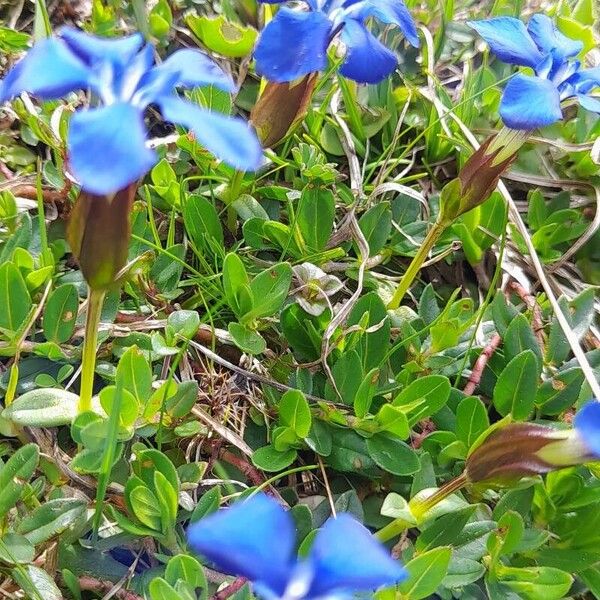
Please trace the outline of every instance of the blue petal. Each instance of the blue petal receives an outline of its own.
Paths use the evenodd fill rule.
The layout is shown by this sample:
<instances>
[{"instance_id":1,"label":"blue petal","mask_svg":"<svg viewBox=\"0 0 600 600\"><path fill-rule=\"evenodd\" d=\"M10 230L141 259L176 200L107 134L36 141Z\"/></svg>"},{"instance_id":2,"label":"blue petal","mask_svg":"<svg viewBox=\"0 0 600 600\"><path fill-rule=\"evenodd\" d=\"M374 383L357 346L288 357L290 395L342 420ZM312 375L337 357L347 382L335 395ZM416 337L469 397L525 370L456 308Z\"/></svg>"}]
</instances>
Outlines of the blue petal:
<instances>
[{"instance_id":1,"label":"blue petal","mask_svg":"<svg viewBox=\"0 0 600 600\"><path fill-rule=\"evenodd\" d=\"M75 113L71 120L68 138L69 162L72 172L86 191L100 195L113 193L142 177L156 162L156 154L145 146L146 135L142 112L129 104L117 103L112 105Z\"/></svg>"},{"instance_id":2,"label":"blue petal","mask_svg":"<svg viewBox=\"0 0 600 600\"><path fill-rule=\"evenodd\" d=\"M581 52L583 48L583 43L578 40L574 40L563 35L557 28L553 21L547 15L541 14L536 14L530 20L528 24L527 29L532 38L539 48L544 54L548 54L552 52L557 60L563 60L567 58L575 56Z\"/></svg>"},{"instance_id":3,"label":"blue petal","mask_svg":"<svg viewBox=\"0 0 600 600\"><path fill-rule=\"evenodd\" d=\"M467 24L478 32L481 37L488 43L492 52L501 60L509 64L528 66L534 68L542 61L543 57L524 25L520 20L510 17L499 17L478 21L469 21Z\"/></svg>"},{"instance_id":4,"label":"blue petal","mask_svg":"<svg viewBox=\"0 0 600 600\"><path fill-rule=\"evenodd\" d=\"M584 69L580 69L569 79L569 83L573 84L578 92L586 94L595 88L600 86L600 67L594 67L596 68Z\"/></svg>"},{"instance_id":5,"label":"blue petal","mask_svg":"<svg viewBox=\"0 0 600 600\"><path fill-rule=\"evenodd\" d=\"M204 518L190 526L188 530L188 539L190 547L210 560L226 573L245 577L260 584L279 597L283 594L295 563L293 555L295 540L295 529L291 517L273 500L261 493L245 502L236 503L233 507Z\"/></svg>"},{"instance_id":6,"label":"blue petal","mask_svg":"<svg viewBox=\"0 0 600 600\"><path fill-rule=\"evenodd\" d=\"M387 551L371 534L367 529L347 514L343 514L335 519L330 519L316 537L308 558L314 571L314 576L308 597L320 597L337 590L366 591L372 590L385 586L391 586L406 578L406 572L399 562L391 558Z\"/></svg>"},{"instance_id":7,"label":"blue petal","mask_svg":"<svg viewBox=\"0 0 600 600\"><path fill-rule=\"evenodd\" d=\"M244 119L230 117L220 113L206 110L195 104L183 100L175 95L159 98L157 102L165 119L190 129L199 143L224 162L237 169L247 171L255 170L260 166L262 159L262 148L254 131Z\"/></svg>"},{"instance_id":8,"label":"blue petal","mask_svg":"<svg viewBox=\"0 0 600 600\"><path fill-rule=\"evenodd\" d=\"M82 60L89 65L102 61L106 61L125 65L131 61L135 55L140 49L144 42L143 36L139 32L130 36L119 38L105 38L91 35L72 27L63 27L59 33L72 51Z\"/></svg>"},{"instance_id":9,"label":"blue petal","mask_svg":"<svg viewBox=\"0 0 600 600\"><path fill-rule=\"evenodd\" d=\"M360 83L376 83L384 79L393 72L397 65L397 59L394 53L389 50L374 37L362 24L350 18L345 22L341 37L347 48L345 60L340 69L340 73L346 77Z\"/></svg>"},{"instance_id":10,"label":"blue petal","mask_svg":"<svg viewBox=\"0 0 600 600\"><path fill-rule=\"evenodd\" d=\"M0 84L0 103L18 95L23 92L29 92L45 100L59 98L72 91L87 88L92 75L87 68L69 49L62 41L53 38L49 38L38 42L16 66L10 70L7 76Z\"/></svg>"},{"instance_id":11,"label":"blue petal","mask_svg":"<svg viewBox=\"0 0 600 600\"><path fill-rule=\"evenodd\" d=\"M291 10L283 6L278 12L274 19L270 21L261 34L255 51L256 67L257 72L273 82L289 82L309 73L321 71L327 67L327 48L331 40L331 23L322 12L304 12Z\"/></svg>"},{"instance_id":12,"label":"blue petal","mask_svg":"<svg viewBox=\"0 0 600 600\"><path fill-rule=\"evenodd\" d=\"M600 99L582 94L578 94L578 99L581 106L587 110L593 112L600 113Z\"/></svg>"},{"instance_id":13,"label":"blue petal","mask_svg":"<svg viewBox=\"0 0 600 600\"><path fill-rule=\"evenodd\" d=\"M562 115L558 90L553 83L545 79L517 74L510 80L505 89L500 106L500 114L505 125L514 129L531 130L549 125L561 119Z\"/></svg>"},{"instance_id":14,"label":"blue petal","mask_svg":"<svg viewBox=\"0 0 600 600\"><path fill-rule=\"evenodd\" d=\"M592 400L583 406L583 408L575 415L574 424L576 430L581 437L584 443L593 455L600 458L600 403L596 400Z\"/></svg>"},{"instance_id":15,"label":"blue petal","mask_svg":"<svg viewBox=\"0 0 600 600\"><path fill-rule=\"evenodd\" d=\"M349 15L357 14L358 18L362 20L372 16L384 23L397 25L401 30L411 45L415 47L419 47L420 43L415 23L410 13L402 0L365 0L349 4L347 11Z\"/></svg>"},{"instance_id":16,"label":"blue petal","mask_svg":"<svg viewBox=\"0 0 600 600\"><path fill-rule=\"evenodd\" d=\"M226 91L231 92L235 91L236 87L232 79L222 71L222 70L212 59L205 54L197 50L191 49L184 49L175 52L166 59L162 64L157 67L158 70L167 70L178 73L177 85L188 87L195 87L212 85Z\"/></svg>"}]
</instances>

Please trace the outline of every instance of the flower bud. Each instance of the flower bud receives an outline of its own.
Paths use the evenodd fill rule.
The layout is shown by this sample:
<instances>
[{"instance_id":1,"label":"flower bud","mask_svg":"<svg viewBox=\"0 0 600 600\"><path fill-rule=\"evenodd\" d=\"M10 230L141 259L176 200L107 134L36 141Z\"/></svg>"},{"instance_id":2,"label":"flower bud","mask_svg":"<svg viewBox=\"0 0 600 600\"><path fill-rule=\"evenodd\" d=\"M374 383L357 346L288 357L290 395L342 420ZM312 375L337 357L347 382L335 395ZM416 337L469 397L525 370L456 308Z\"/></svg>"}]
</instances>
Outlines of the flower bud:
<instances>
[{"instance_id":1,"label":"flower bud","mask_svg":"<svg viewBox=\"0 0 600 600\"><path fill-rule=\"evenodd\" d=\"M111 195L104 196L92 194L82 191L72 212L67 232L67 236L73 253L78 260L83 275L91 290L106 290L114 284L117 276L126 263L130 238L130 213L135 196L137 186L133 184Z\"/></svg>"},{"instance_id":2,"label":"flower bud","mask_svg":"<svg viewBox=\"0 0 600 600\"><path fill-rule=\"evenodd\" d=\"M485 202L497 186L499 179L516 158L519 149L527 139L529 132L506 129L489 138L472 154L458 174L457 178L451 181L443 188L440 198L440 220L450 223L463 214Z\"/></svg>"},{"instance_id":3,"label":"flower bud","mask_svg":"<svg viewBox=\"0 0 600 600\"><path fill-rule=\"evenodd\" d=\"M492 484L502 487L516 483L521 478L544 474L551 471L600 459L600 402L592 401L584 406L582 410L576 415L573 429L560 430L547 426L529 423L516 423L510 424L494 432L478 447L468 457L465 470L468 482L472 484Z\"/></svg>"},{"instance_id":4,"label":"flower bud","mask_svg":"<svg viewBox=\"0 0 600 600\"><path fill-rule=\"evenodd\" d=\"M294 82L280 83L268 82L263 92L251 112L250 119L256 130L263 147L271 147L275 145L285 137L289 130L305 116L310 101L318 78L318 73L311 73Z\"/></svg>"}]
</instances>

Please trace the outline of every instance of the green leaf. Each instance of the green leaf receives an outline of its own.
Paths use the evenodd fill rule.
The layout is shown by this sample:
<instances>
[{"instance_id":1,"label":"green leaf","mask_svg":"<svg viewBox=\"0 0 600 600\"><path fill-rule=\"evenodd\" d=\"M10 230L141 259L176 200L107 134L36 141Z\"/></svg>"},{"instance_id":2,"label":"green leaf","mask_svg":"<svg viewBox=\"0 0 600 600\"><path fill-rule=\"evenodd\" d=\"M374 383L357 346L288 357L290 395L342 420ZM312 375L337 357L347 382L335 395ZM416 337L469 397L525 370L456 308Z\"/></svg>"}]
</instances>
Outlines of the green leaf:
<instances>
[{"instance_id":1,"label":"green leaf","mask_svg":"<svg viewBox=\"0 0 600 600\"><path fill-rule=\"evenodd\" d=\"M126 429L132 428L137 419L140 406L135 396L130 392L122 388L122 400L119 409L119 425ZM117 386L107 386L101 390L99 397L100 403L106 414L111 415L116 398Z\"/></svg>"},{"instance_id":2,"label":"green leaf","mask_svg":"<svg viewBox=\"0 0 600 600\"><path fill-rule=\"evenodd\" d=\"M152 488L155 481L154 476L154 472L158 470L163 474L167 481L177 494L179 491L179 480L176 469L170 459L163 453L155 449L147 449L138 453L137 459L133 464L133 472L144 481L147 487Z\"/></svg>"},{"instance_id":3,"label":"green leaf","mask_svg":"<svg viewBox=\"0 0 600 600\"><path fill-rule=\"evenodd\" d=\"M250 288L253 299L253 306L251 311L243 316L240 320L243 324L248 323L260 318L271 316L279 310L287 297L292 278L292 271L291 266L287 263L279 263L262 272L253 279L250 284Z\"/></svg>"},{"instance_id":4,"label":"green leaf","mask_svg":"<svg viewBox=\"0 0 600 600\"><path fill-rule=\"evenodd\" d=\"M324 249L332 233L335 214L335 202L333 194L329 189L308 184L302 191L298 206L296 217L296 225L303 240L309 250L318 252Z\"/></svg>"},{"instance_id":5,"label":"green leaf","mask_svg":"<svg viewBox=\"0 0 600 600\"><path fill-rule=\"evenodd\" d=\"M315 360L320 356L321 340L321 336L315 327L318 317L313 317L309 315L297 304L293 303L285 307L281 314L280 322L283 333L286 339L300 360L310 361Z\"/></svg>"},{"instance_id":6,"label":"green leaf","mask_svg":"<svg viewBox=\"0 0 600 600\"><path fill-rule=\"evenodd\" d=\"M521 597L530 600L559 600L567 594L573 582L573 578L570 574L558 569L550 567L535 567L523 568L502 566L497 569L498 579Z\"/></svg>"},{"instance_id":7,"label":"green leaf","mask_svg":"<svg viewBox=\"0 0 600 600\"><path fill-rule=\"evenodd\" d=\"M288 390L282 397L279 404L279 418L282 425L290 427L296 434L300 438L305 438L309 434L312 423L312 415L307 400L303 393L297 390Z\"/></svg>"},{"instance_id":8,"label":"green leaf","mask_svg":"<svg viewBox=\"0 0 600 600\"><path fill-rule=\"evenodd\" d=\"M438 412L447 403L451 390L451 386L447 377L436 375L429 375L418 379L412 382L397 395L393 401L393 405L401 409L407 414L409 423L411 427L420 421Z\"/></svg>"},{"instance_id":9,"label":"green leaf","mask_svg":"<svg viewBox=\"0 0 600 600\"><path fill-rule=\"evenodd\" d=\"M127 495L127 488L126 491L127 497L133 513L138 520L145 526L156 532L162 531L161 516L161 512L158 499L154 493L144 485L131 486L132 488Z\"/></svg>"},{"instance_id":10,"label":"green leaf","mask_svg":"<svg viewBox=\"0 0 600 600\"><path fill-rule=\"evenodd\" d=\"M393 434L397 437L404 440L410 436L410 428L406 414L402 409L385 403L380 409L376 417L376 419L382 430Z\"/></svg>"},{"instance_id":11,"label":"green leaf","mask_svg":"<svg viewBox=\"0 0 600 600\"><path fill-rule=\"evenodd\" d=\"M326 391L326 399L334 401L340 401L347 405L352 406L354 402L357 392L364 378L362 368L360 357L354 349L343 353L334 364L332 369L332 373L339 396L329 382Z\"/></svg>"},{"instance_id":12,"label":"green leaf","mask_svg":"<svg viewBox=\"0 0 600 600\"><path fill-rule=\"evenodd\" d=\"M223 265L223 286L225 297L229 306L238 318L243 314L239 299L240 291L242 287L249 285L249 279L243 263L239 257L234 253L230 253L225 257ZM244 312L251 309L249 307L244 307Z\"/></svg>"},{"instance_id":13,"label":"green leaf","mask_svg":"<svg viewBox=\"0 0 600 600\"><path fill-rule=\"evenodd\" d=\"M20 426L41 427L55 427L72 423L77 415L77 406L79 398L76 394L55 388L41 388L27 392L19 397L1 413L3 417Z\"/></svg>"},{"instance_id":14,"label":"green leaf","mask_svg":"<svg viewBox=\"0 0 600 600\"><path fill-rule=\"evenodd\" d=\"M399 585L400 592L407 598L411 600L420 600L428 597L432 595L443 581L448 570L452 553L451 548L445 547L440 547L418 555L407 563L405 567L408 573L408 578Z\"/></svg>"},{"instance_id":15,"label":"green leaf","mask_svg":"<svg viewBox=\"0 0 600 600\"><path fill-rule=\"evenodd\" d=\"M177 514L178 502L177 490L171 486L164 475L159 471L154 471L154 489L160 510L162 527L162 531L165 535L175 527Z\"/></svg>"},{"instance_id":16,"label":"green leaf","mask_svg":"<svg viewBox=\"0 0 600 600\"><path fill-rule=\"evenodd\" d=\"M4 329L14 333L22 326L27 317L32 306L31 299L25 282L18 268L13 263L7 262L0 266L0 330Z\"/></svg>"},{"instance_id":17,"label":"green leaf","mask_svg":"<svg viewBox=\"0 0 600 600\"><path fill-rule=\"evenodd\" d=\"M463 399L457 407L456 416L456 434L458 439L464 443L468 450L475 441L489 426L489 420L485 406L479 398L471 396Z\"/></svg>"},{"instance_id":18,"label":"green leaf","mask_svg":"<svg viewBox=\"0 0 600 600\"><path fill-rule=\"evenodd\" d=\"M574 404L578 399L584 380L584 376L582 371L579 367L575 367L556 374L545 381L538 389L535 399L535 405L538 406L541 412L546 415L554 415L559 414Z\"/></svg>"},{"instance_id":19,"label":"green leaf","mask_svg":"<svg viewBox=\"0 0 600 600\"><path fill-rule=\"evenodd\" d=\"M372 207L363 214L359 220L359 226L364 235L369 246L369 255L373 256L379 252L384 246L390 236L392 225L392 212L389 202L380 202Z\"/></svg>"},{"instance_id":20,"label":"green leaf","mask_svg":"<svg viewBox=\"0 0 600 600\"><path fill-rule=\"evenodd\" d=\"M199 40L210 50L220 55L232 58L239 58L249 55L253 48L257 37L257 31L250 27L245 27L228 20L222 15L211 17L191 15L186 18L186 23Z\"/></svg>"},{"instance_id":21,"label":"green leaf","mask_svg":"<svg viewBox=\"0 0 600 600\"><path fill-rule=\"evenodd\" d=\"M18 449L8 460L5 464L0 467L0 516L4 516L19 500L26 484L32 476L38 464L39 456L39 452L38 447L34 444L27 444Z\"/></svg>"},{"instance_id":22,"label":"green leaf","mask_svg":"<svg viewBox=\"0 0 600 600\"><path fill-rule=\"evenodd\" d=\"M537 390L538 374L538 362L536 356L532 350L525 350L513 358L504 369L498 378L493 395L493 403L498 412L503 416L512 413L513 418L518 421L527 419L533 410Z\"/></svg>"},{"instance_id":23,"label":"green leaf","mask_svg":"<svg viewBox=\"0 0 600 600\"><path fill-rule=\"evenodd\" d=\"M503 338L505 357L510 360L529 348L535 354L538 365L538 372L540 372L543 363L541 351L535 335L527 318L522 314L518 314L510 323Z\"/></svg>"},{"instance_id":24,"label":"green leaf","mask_svg":"<svg viewBox=\"0 0 600 600\"><path fill-rule=\"evenodd\" d=\"M254 465L264 471L271 472L277 472L282 470L291 465L296 460L297 454L296 450L290 449L283 452L277 451L273 446L267 445L256 450L253 454L251 459Z\"/></svg>"},{"instance_id":25,"label":"green leaf","mask_svg":"<svg viewBox=\"0 0 600 600\"><path fill-rule=\"evenodd\" d=\"M175 585L178 580L182 580L189 584L194 589L199 588L206 589L207 585L206 577L202 565L194 557L182 554L170 558L165 571L165 578L171 585Z\"/></svg>"},{"instance_id":26,"label":"green leaf","mask_svg":"<svg viewBox=\"0 0 600 600\"><path fill-rule=\"evenodd\" d=\"M501 556L509 556L516 550L523 537L525 529L523 519L520 514L514 511L508 510L502 516L499 520L497 530L488 539L487 544L487 548L494 560Z\"/></svg>"},{"instance_id":27,"label":"green leaf","mask_svg":"<svg viewBox=\"0 0 600 600\"><path fill-rule=\"evenodd\" d=\"M166 580L161 577L154 577L150 582L148 590L149 589L151 600L181 600L180 594Z\"/></svg>"},{"instance_id":28,"label":"green leaf","mask_svg":"<svg viewBox=\"0 0 600 600\"><path fill-rule=\"evenodd\" d=\"M47 501L36 508L22 520L18 527L17 531L26 538L34 545L38 545L62 534L66 531L83 525L86 521L87 503L82 500L71 498L59 498Z\"/></svg>"},{"instance_id":29,"label":"green leaf","mask_svg":"<svg viewBox=\"0 0 600 600\"><path fill-rule=\"evenodd\" d=\"M144 405L152 393L152 373L149 362L142 352L135 346L130 346L121 357L116 372L116 378L122 382L123 389L133 395L139 404Z\"/></svg>"},{"instance_id":30,"label":"green leaf","mask_svg":"<svg viewBox=\"0 0 600 600\"><path fill-rule=\"evenodd\" d=\"M178 385L176 394L168 399L166 403L166 409L170 415L177 419L183 418L188 415L198 399L199 384L195 381L183 381Z\"/></svg>"},{"instance_id":31,"label":"green leaf","mask_svg":"<svg viewBox=\"0 0 600 600\"><path fill-rule=\"evenodd\" d=\"M384 434L380 433L368 439L366 443L369 454L378 466L387 471L396 475L409 475L417 472L420 468L420 464L417 456L414 450L404 442L394 437L390 437Z\"/></svg>"},{"instance_id":32,"label":"green leaf","mask_svg":"<svg viewBox=\"0 0 600 600\"><path fill-rule=\"evenodd\" d=\"M417 539L415 546L418 552L425 551L438 546L446 546L454 543L477 508L477 505L471 505L464 508L439 517L435 522L425 528Z\"/></svg>"},{"instance_id":33,"label":"green leaf","mask_svg":"<svg viewBox=\"0 0 600 600\"><path fill-rule=\"evenodd\" d=\"M362 333L350 334L360 336L357 349L362 362L364 371L367 372L374 368L379 368L387 353L390 343L391 326L385 305L376 292L370 292L359 299L348 316L348 327L362 323L363 316L367 312L366 328L377 328L369 333Z\"/></svg>"},{"instance_id":34,"label":"green leaf","mask_svg":"<svg viewBox=\"0 0 600 600\"><path fill-rule=\"evenodd\" d=\"M196 248L204 250L209 250L213 247L210 242L215 243L222 248L224 244L224 238L221 223L217 212L213 204L202 196L194 194L187 196L183 205L183 213L185 228Z\"/></svg>"},{"instance_id":35,"label":"green leaf","mask_svg":"<svg viewBox=\"0 0 600 600\"><path fill-rule=\"evenodd\" d=\"M308 435L305 439L305 441L309 448L318 454L325 457L329 456L332 450L333 442L332 435L329 426L323 421L317 419L313 419L311 428Z\"/></svg>"},{"instance_id":36,"label":"green leaf","mask_svg":"<svg viewBox=\"0 0 600 600\"><path fill-rule=\"evenodd\" d=\"M190 518L190 522L194 523L204 517L217 511L219 507L221 499L221 491L219 486L217 485L201 496Z\"/></svg>"},{"instance_id":37,"label":"green leaf","mask_svg":"<svg viewBox=\"0 0 600 600\"><path fill-rule=\"evenodd\" d=\"M58 287L51 293L45 306L42 323L44 334L47 340L60 344L69 340L73 333L76 321L78 308L78 297L77 288L72 284L65 284Z\"/></svg>"},{"instance_id":38,"label":"green leaf","mask_svg":"<svg viewBox=\"0 0 600 600\"><path fill-rule=\"evenodd\" d=\"M267 347L265 339L257 332L236 322L230 322L228 325L228 331L234 342L243 352L251 355L255 355L263 353Z\"/></svg>"},{"instance_id":39,"label":"green leaf","mask_svg":"<svg viewBox=\"0 0 600 600\"><path fill-rule=\"evenodd\" d=\"M364 377L357 390L354 397L354 413L360 418L365 417L369 412L370 407L378 385L380 370L375 368L368 373Z\"/></svg>"},{"instance_id":40,"label":"green leaf","mask_svg":"<svg viewBox=\"0 0 600 600\"><path fill-rule=\"evenodd\" d=\"M335 428L331 430L332 434L332 449L327 459L328 463L333 469L344 472L355 472L372 473L376 472L376 464L368 451L365 439L352 430Z\"/></svg>"},{"instance_id":41,"label":"green leaf","mask_svg":"<svg viewBox=\"0 0 600 600\"><path fill-rule=\"evenodd\" d=\"M63 600L63 596L61 592L54 581L47 572L40 568L31 564L24 567L14 567L11 572L12 579L18 584L27 597L32 600Z\"/></svg>"},{"instance_id":42,"label":"green leaf","mask_svg":"<svg viewBox=\"0 0 600 600\"><path fill-rule=\"evenodd\" d=\"M35 555L35 546L25 537L15 533L9 532L0 537L0 561L10 564L24 564L33 562Z\"/></svg>"}]
</instances>

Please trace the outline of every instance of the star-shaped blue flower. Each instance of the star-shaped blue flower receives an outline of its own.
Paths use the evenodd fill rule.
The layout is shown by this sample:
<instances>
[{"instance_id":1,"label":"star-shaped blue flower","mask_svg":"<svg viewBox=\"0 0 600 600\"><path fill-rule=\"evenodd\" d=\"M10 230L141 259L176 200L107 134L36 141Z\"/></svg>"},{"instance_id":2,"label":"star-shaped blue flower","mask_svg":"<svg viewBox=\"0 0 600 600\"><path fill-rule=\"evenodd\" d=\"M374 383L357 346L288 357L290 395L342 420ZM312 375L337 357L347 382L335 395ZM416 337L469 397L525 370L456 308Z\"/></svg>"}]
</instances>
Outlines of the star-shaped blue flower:
<instances>
[{"instance_id":1,"label":"star-shaped blue flower","mask_svg":"<svg viewBox=\"0 0 600 600\"><path fill-rule=\"evenodd\" d=\"M600 67L585 69L575 57L584 49L582 42L565 37L547 15L537 14L530 19L527 29L520 20L510 17L501 17L468 23L482 36L496 56L506 63L529 67L534 70L534 75L517 74L507 83L500 106L500 114L507 127L515 129L530 130L549 125L556 122L562 118L561 101L571 98L577 98L582 107L600 114L600 100L590 95L591 91L600 85Z\"/></svg>"},{"instance_id":2,"label":"star-shaped blue flower","mask_svg":"<svg viewBox=\"0 0 600 600\"><path fill-rule=\"evenodd\" d=\"M117 39L101 38L86 34L74 28L64 27L58 37L48 38L37 43L0 83L0 102L4 102L24 92L29 92L44 100L56 99L76 90L91 90L95 103L93 108L76 112L71 119L67 142L70 169L85 190L95 194L109 194L121 189L143 176L157 161L156 153L146 146L145 109L152 104L159 108L165 120L189 128L201 144L225 162L241 170L253 170L260 164L262 151L255 133L244 120L213 112L185 100L177 94L177 88L213 85L228 92L234 89L234 83L213 61L199 51L188 49L178 50L160 64L155 65L154 48L139 34Z\"/></svg>"},{"instance_id":3,"label":"star-shaped blue flower","mask_svg":"<svg viewBox=\"0 0 600 600\"><path fill-rule=\"evenodd\" d=\"M415 47L419 47L419 39L413 19L402 0L306 0L310 11L293 10L283 6L261 33L255 52L257 72L273 82L289 82L309 73L321 71L327 67L327 48L339 33L346 48L346 55L339 72L344 76L360 83L377 83L392 73L397 65L396 55L382 44L368 29L364 23L371 16L386 24L393 24L399 27L409 42Z\"/></svg>"},{"instance_id":4,"label":"star-shaped blue flower","mask_svg":"<svg viewBox=\"0 0 600 600\"><path fill-rule=\"evenodd\" d=\"M237 503L233 507L209 516L190 526L188 536L190 547L212 561L225 573L244 577L253 582L255 591L265 600L339 600L352 597L353 592L373 590L383 586L392 586L407 577L405 571L372 536L366 528L346 514L330 519L315 537L308 556L302 560L297 559L295 553L295 527L292 518L278 503L261 493L244 502Z\"/></svg>"}]
</instances>

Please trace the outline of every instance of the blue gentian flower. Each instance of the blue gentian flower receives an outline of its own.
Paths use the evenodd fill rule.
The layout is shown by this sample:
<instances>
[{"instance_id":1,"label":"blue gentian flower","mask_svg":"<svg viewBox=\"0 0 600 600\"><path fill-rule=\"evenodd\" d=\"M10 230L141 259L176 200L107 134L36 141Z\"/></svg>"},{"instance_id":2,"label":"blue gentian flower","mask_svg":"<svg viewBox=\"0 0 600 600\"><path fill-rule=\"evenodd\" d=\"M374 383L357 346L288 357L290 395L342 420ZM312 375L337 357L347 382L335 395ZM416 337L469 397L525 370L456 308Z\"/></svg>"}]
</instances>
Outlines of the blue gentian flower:
<instances>
[{"instance_id":1,"label":"blue gentian flower","mask_svg":"<svg viewBox=\"0 0 600 600\"><path fill-rule=\"evenodd\" d=\"M501 17L467 23L488 43L492 52L503 62L533 69L534 75L517 74L507 83L500 106L500 114L506 126L515 129L531 130L554 123L562 118L561 101L571 98L577 98L582 107L600 114L600 100L589 95L592 90L600 85L600 67L585 69L575 57L584 49L582 42L565 37L547 15L537 14L530 19L527 29L520 20L510 17Z\"/></svg>"},{"instance_id":2,"label":"blue gentian flower","mask_svg":"<svg viewBox=\"0 0 600 600\"><path fill-rule=\"evenodd\" d=\"M597 400L592 400L584 405L574 418L574 428L579 438L587 450L589 456L596 460L600 460L600 402Z\"/></svg>"},{"instance_id":3,"label":"blue gentian flower","mask_svg":"<svg viewBox=\"0 0 600 600\"><path fill-rule=\"evenodd\" d=\"M29 92L44 100L56 99L76 90L90 90L97 101L93 108L76 112L71 119L67 142L70 168L85 190L97 194L109 194L121 189L143 176L157 161L156 153L146 146L145 109L152 104L159 108L165 120L189 128L200 143L225 162L242 170L253 170L260 164L262 152L256 135L243 120L210 111L183 99L177 93L177 88L213 85L226 91L233 91L234 83L213 61L199 51L188 49L178 50L160 64L155 65L154 48L139 34L117 39L99 38L65 26L58 37L48 38L37 43L0 83L0 102L4 102L24 92Z\"/></svg>"},{"instance_id":4,"label":"blue gentian flower","mask_svg":"<svg viewBox=\"0 0 600 600\"><path fill-rule=\"evenodd\" d=\"M190 526L187 537L191 548L212 561L225 573L244 577L253 582L255 592L265 600L340 600L352 597L353 592L370 591L383 586L392 586L406 577L405 571L372 536L366 528L346 514L330 519L316 535L308 556L298 561L295 552L295 526L292 518L282 507L263 493L243 502L236 503L233 507L209 516Z\"/></svg>"},{"instance_id":5,"label":"blue gentian flower","mask_svg":"<svg viewBox=\"0 0 600 600\"><path fill-rule=\"evenodd\" d=\"M325 70L327 63L327 49L335 37L341 32L341 39L346 47L346 55L339 72L344 76L360 83L377 83L392 73L397 65L396 55L382 44L366 27L365 22L370 17L374 17L383 23L397 25L411 44L418 48L419 40L413 19L402 0L306 0L309 11L294 10L282 7L261 33L255 52L257 72L273 82L289 82L309 73ZM261 0L275 3L281 0Z\"/></svg>"}]
</instances>

